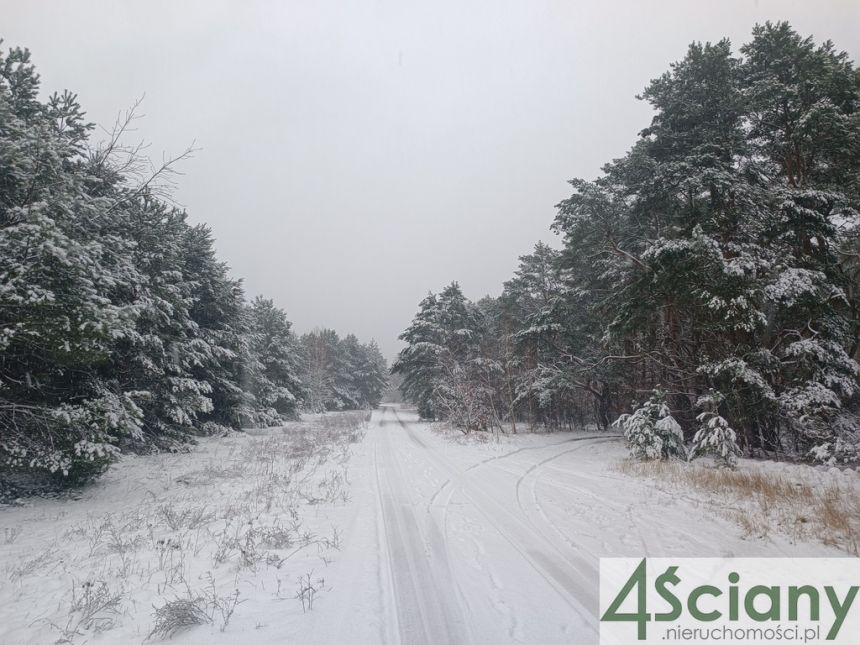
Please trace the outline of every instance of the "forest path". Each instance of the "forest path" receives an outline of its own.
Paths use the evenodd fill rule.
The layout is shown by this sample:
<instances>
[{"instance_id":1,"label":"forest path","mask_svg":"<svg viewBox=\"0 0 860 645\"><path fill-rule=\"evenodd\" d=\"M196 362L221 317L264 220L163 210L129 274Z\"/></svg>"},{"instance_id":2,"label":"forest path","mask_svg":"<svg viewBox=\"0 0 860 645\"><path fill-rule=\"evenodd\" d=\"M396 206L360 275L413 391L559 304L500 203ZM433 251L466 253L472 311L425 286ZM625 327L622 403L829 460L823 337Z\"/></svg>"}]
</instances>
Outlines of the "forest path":
<instances>
[{"instance_id":1,"label":"forest path","mask_svg":"<svg viewBox=\"0 0 860 645\"><path fill-rule=\"evenodd\" d=\"M792 545L742 539L735 524L703 509L696 500L656 490L648 482L620 474L614 467L627 453L618 435L566 433L506 437L486 443L433 431L412 412L392 404L375 411L351 469L356 524L346 531L346 543L332 578L340 581L327 602L332 621L313 634L312 642L400 643L406 645L481 643L573 643L587 645L598 643L599 561L601 557L774 555L794 553Z\"/></svg>"},{"instance_id":2,"label":"forest path","mask_svg":"<svg viewBox=\"0 0 860 645\"><path fill-rule=\"evenodd\" d=\"M556 616L559 623L541 637L541 642L570 641L572 635L597 634L594 622L597 578L596 561L586 561L573 546L551 536L551 524L535 524L540 511L530 499L521 496L524 484L540 475L546 464L591 443L618 439L601 437L581 436L509 451L476 461L451 454L459 447L427 431L412 414L393 406L385 406L374 415L366 440L372 449L378 509L384 530L382 567L388 571L378 578L391 583L391 589L382 595L393 605L390 613L396 616L398 641L408 644L531 641L535 622L547 623L547 616Z\"/></svg>"}]
</instances>

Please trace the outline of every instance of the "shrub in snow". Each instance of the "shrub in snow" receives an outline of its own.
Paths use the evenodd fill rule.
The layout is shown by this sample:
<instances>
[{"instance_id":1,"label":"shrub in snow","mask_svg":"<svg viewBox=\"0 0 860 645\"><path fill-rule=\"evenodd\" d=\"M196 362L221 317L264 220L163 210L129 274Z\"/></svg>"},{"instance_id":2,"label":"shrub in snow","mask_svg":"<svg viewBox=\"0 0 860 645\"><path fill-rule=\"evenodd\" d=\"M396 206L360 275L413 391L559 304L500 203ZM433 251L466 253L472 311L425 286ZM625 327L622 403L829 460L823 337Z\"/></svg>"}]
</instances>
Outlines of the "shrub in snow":
<instances>
[{"instance_id":1,"label":"shrub in snow","mask_svg":"<svg viewBox=\"0 0 860 645\"><path fill-rule=\"evenodd\" d=\"M704 410L697 418L699 426L694 438L690 455L691 459L701 455L710 454L714 456L719 464L731 468L736 466L738 457L742 452L737 443L737 437L735 432L717 410L723 398L719 393L712 390L709 394L702 397L697 401L697 407Z\"/></svg>"},{"instance_id":2,"label":"shrub in snow","mask_svg":"<svg viewBox=\"0 0 860 645\"><path fill-rule=\"evenodd\" d=\"M829 466L860 465L860 413L853 410L845 410L829 419L825 427L819 429L816 439L806 453L808 458L814 462Z\"/></svg>"},{"instance_id":3,"label":"shrub in snow","mask_svg":"<svg viewBox=\"0 0 860 645\"><path fill-rule=\"evenodd\" d=\"M673 417L665 400L665 392L656 388L649 400L629 414L621 415L612 425L622 428L632 456L641 459L650 460L677 457L687 457L681 427Z\"/></svg>"},{"instance_id":4,"label":"shrub in snow","mask_svg":"<svg viewBox=\"0 0 860 645\"><path fill-rule=\"evenodd\" d=\"M860 444L843 440L842 438L836 438L835 440L826 442L812 448L809 452L809 457L814 461L826 465L831 466L853 464L860 462Z\"/></svg>"},{"instance_id":5,"label":"shrub in snow","mask_svg":"<svg viewBox=\"0 0 860 645\"><path fill-rule=\"evenodd\" d=\"M212 618L207 611L205 598L200 597L178 598L167 602L162 606L155 609L155 625L147 638L157 637L163 640L171 637L177 633L194 626L212 623Z\"/></svg>"}]
</instances>

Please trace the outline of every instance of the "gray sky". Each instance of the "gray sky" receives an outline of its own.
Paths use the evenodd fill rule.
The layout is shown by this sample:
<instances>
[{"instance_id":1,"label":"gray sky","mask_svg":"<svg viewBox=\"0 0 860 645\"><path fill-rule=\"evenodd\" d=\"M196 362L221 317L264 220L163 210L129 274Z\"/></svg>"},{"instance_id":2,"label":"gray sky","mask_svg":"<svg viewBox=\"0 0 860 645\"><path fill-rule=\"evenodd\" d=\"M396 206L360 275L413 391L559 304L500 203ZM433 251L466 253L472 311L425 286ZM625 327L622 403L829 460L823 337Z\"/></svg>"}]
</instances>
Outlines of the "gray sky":
<instances>
[{"instance_id":1,"label":"gray sky","mask_svg":"<svg viewBox=\"0 0 860 645\"><path fill-rule=\"evenodd\" d=\"M67 88L76 91L91 120L106 126L145 92L144 115L133 138L151 142L150 156L178 153L194 139L202 149L184 165L176 195L194 221L212 225L220 254L244 280L248 295L265 294L286 310L299 332L323 325L378 341L389 360L401 345L395 338L409 322L422 296L456 279L470 298L496 293L537 239L557 244L549 230L556 203L568 195L567 178L594 177L605 162L624 153L650 118L649 107L633 97L684 54L688 43L730 37L737 47L747 39L754 23L787 18L802 34L831 39L855 58L860 54L860 3L856 0L659 0L600 1L486 0L240 2L0 0L4 45L30 47L46 92Z\"/></svg>"}]
</instances>

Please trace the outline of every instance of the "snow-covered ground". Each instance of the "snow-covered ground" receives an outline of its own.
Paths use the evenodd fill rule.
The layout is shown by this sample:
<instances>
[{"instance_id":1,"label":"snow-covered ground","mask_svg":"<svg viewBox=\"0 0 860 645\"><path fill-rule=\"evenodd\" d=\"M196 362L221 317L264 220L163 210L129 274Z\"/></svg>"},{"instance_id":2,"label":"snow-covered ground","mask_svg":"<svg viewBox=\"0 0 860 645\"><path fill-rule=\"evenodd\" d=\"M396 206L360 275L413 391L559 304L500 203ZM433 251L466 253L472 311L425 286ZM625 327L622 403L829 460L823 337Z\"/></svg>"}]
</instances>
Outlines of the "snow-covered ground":
<instances>
[{"instance_id":1,"label":"snow-covered ground","mask_svg":"<svg viewBox=\"0 0 860 645\"><path fill-rule=\"evenodd\" d=\"M505 436L485 443L417 422L415 414L393 404L374 412L369 424L357 434L357 418L331 415L278 429L203 441L191 454L125 458L98 484L73 501L32 500L24 506L0 509L3 536L0 585L0 643L141 642L159 626L177 618L164 607L169 600L177 614L197 606L202 624L175 632L170 641L178 643L578 643L597 643L598 566L600 556L808 556L845 554L818 541L799 541L777 530L762 538L747 535L725 510L727 502L697 491L681 493L670 483L629 473L620 467L626 452L618 436L577 433ZM857 475L804 469L853 487ZM96 595L109 601L89 615Z\"/></svg>"},{"instance_id":2,"label":"snow-covered ground","mask_svg":"<svg viewBox=\"0 0 860 645\"><path fill-rule=\"evenodd\" d=\"M172 640L183 643L292 642L313 628L317 600L325 596L331 585L327 567L343 544L343 531L354 511L349 499L349 456L361 440L370 413L329 414L277 428L203 439L190 453L124 457L106 476L73 499L24 501L24 505L0 508L0 641L3 645L63 643L141 643L151 634L154 642L184 621L200 624L175 633Z\"/></svg>"}]
</instances>

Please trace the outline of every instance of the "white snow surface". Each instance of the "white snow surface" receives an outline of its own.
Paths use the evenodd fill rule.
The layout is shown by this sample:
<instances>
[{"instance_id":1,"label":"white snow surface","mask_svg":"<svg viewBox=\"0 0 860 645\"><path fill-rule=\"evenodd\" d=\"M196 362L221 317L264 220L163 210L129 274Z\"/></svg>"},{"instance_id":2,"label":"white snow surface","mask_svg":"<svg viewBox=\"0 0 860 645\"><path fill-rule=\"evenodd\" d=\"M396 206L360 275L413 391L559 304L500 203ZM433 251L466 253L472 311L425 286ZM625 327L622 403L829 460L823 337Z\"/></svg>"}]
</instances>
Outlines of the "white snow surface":
<instances>
[{"instance_id":1,"label":"white snow surface","mask_svg":"<svg viewBox=\"0 0 860 645\"><path fill-rule=\"evenodd\" d=\"M176 598L215 598L222 604L239 590L238 603L226 626L219 608L200 600L213 621L175 632L168 641L183 644L328 643L332 644L557 643L597 644L598 558L606 556L794 556L845 555L831 547L772 536L766 540L744 539L737 525L709 509L701 498L659 487L652 481L622 474L615 466L627 453L620 436L591 433L523 434L480 443L417 421L415 413L392 404L375 411L360 441L346 423L327 428L320 417L278 428L203 440L191 453L124 458L76 500L35 500L0 509L0 643L11 645L30 643L144 643L156 624L155 609ZM80 602L88 582L120 600L88 618ZM309 573L318 590L311 610L303 611L296 578Z\"/></svg>"}]
</instances>

